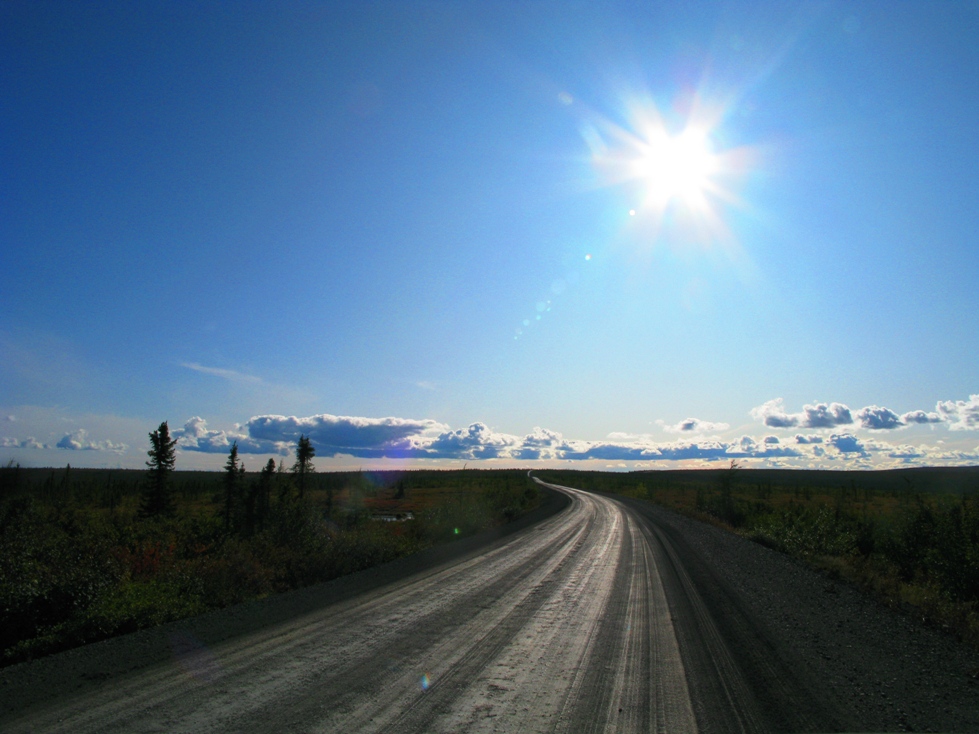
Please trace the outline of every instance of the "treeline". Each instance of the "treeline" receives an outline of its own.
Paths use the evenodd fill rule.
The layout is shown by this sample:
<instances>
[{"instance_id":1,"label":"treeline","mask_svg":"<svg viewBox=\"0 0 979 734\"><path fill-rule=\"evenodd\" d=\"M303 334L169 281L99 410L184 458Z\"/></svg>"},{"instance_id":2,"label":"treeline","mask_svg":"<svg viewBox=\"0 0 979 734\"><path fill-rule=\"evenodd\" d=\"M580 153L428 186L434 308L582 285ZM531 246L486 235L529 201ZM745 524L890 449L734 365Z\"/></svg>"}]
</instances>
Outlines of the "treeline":
<instances>
[{"instance_id":1,"label":"treeline","mask_svg":"<svg viewBox=\"0 0 979 734\"><path fill-rule=\"evenodd\" d=\"M290 466L270 460L259 472L246 473L233 443L223 472L175 472L175 446L165 423L151 434L147 471L101 470L25 470L12 463L0 468L0 663L6 664L347 574L498 525L533 509L539 502L538 488L519 471L338 472L314 473L312 444L302 436ZM395 512L411 521L376 522L379 514Z\"/></svg>"},{"instance_id":2,"label":"treeline","mask_svg":"<svg viewBox=\"0 0 979 734\"><path fill-rule=\"evenodd\" d=\"M651 501L730 529L764 545L799 558L832 575L848 577L890 603L911 605L923 616L979 642L979 467L935 468L872 472L838 472L767 470L743 470L733 461L727 468L707 471L612 473L572 472L540 472L542 479L598 491L613 492Z\"/></svg>"}]
</instances>

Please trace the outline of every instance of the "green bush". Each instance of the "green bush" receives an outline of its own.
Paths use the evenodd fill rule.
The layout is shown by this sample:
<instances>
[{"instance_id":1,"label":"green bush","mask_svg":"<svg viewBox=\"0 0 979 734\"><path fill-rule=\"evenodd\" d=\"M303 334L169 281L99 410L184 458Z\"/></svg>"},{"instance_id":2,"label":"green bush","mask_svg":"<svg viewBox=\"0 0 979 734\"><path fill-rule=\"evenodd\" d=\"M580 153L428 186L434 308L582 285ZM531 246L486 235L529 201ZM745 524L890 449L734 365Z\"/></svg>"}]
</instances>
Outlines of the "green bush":
<instances>
[{"instance_id":1,"label":"green bush","mask_svg":"<svg viewBox=\"0 0 979 734\"><path fill-rule=\"evenodd\" d=\"M753 525L749 533L749 537L784 552L803 557L826 556L849 556L858 552L858 533L853 523L840 521L833 511L825 507L811 508L807 507L780 511L760 518Z\"/></svg>"},{"instance_id":2,"label":"green bush","mask_svg":"<svg viewBox=\"0 0 979 734\"><path fill-rule=\"evenodd\" d=\"M335 511L336 523L326 516L329 510L285 491L264 511L261 526L226 523L213 502L172 516L140 517L138 511L139 484L133 484L125 495L122 483L89 484L82 492L65 478L59 486L52 471L39 493L11 469L4 467L5 492L0 493L0 655L6 664L278 592L328 580L511 520L537 504L537 488L517 473L481 472L430 473L426 480L460 489L446 502L419 513L412 522L374 523L362 497L371 487L361 487L351 502ZM198 498L210 495L203 479L181 484L189 489L180 496ZM339 486L350 477L323 475L323 480ZM393 478L405 492L416 477ZM85 507L71 496L90 500ZM362 484L367 480L358 474L354 478Z\"/></svg>"}]
</instances>

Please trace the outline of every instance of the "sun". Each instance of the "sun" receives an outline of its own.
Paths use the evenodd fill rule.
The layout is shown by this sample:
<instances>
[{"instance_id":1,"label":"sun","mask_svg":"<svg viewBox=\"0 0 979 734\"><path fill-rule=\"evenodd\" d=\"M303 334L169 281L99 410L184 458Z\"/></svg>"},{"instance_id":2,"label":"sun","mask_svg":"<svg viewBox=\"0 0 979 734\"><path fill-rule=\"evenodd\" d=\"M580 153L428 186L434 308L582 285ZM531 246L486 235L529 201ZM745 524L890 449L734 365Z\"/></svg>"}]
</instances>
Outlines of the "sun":
<instances>
[{"instance_id":1,"label":"sun","mask_svg":"<svg viewBox=\"0 0 979 734\"><path fill-rule=\"evenodd\" d=\"M719 160L713 151L709 136L705 130L690 126L677 135L671 136L664 130L659 130L648 139L637 143L637 154L632 164L632 176L641 182L645 190L647 204L662 210L676 202L694 211L704 211L708 205L707 193L711 190L714 176L719 171Z\"/></svg>"},{"instance_id":2,"label":"sun","mask_svg":"<svg viewBox=\"0 0 979 734\"><path fill-rule=\"evenodd\" d=\"M596 114L580 129L590 152L590 161L599 187L615 187L625 194L622 211L628 213L629 231L642 235L643 241L667 242L678 248L698 242L706 247L718 245L728 248L734 247L726 215L745 206L736 192L745 176L754 165L756 156L751 147L725 147L719 143L727 138L720 127L729 114L724 104L711 103L696 94L686 105L667 104L668 114L663 114L647 94L624 99L625 126Z\"/></svg>"}]
</instances>

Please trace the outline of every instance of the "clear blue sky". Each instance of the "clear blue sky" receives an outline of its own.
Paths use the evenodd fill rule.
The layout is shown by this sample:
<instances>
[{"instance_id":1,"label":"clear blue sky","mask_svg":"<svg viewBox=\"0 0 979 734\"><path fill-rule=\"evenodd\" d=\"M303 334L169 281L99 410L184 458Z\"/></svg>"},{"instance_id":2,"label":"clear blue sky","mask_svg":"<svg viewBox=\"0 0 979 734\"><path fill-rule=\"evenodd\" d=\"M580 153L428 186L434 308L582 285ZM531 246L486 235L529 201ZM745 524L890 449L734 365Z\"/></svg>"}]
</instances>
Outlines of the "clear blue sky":
<instances>
[{"instance_id":1,"label":"clear blue sky","mask_svg":"<svg viewBox=\"0 0 979 734\"><path fill-rule=\"evenodd\" d=\"M716 465L861 467L979 462L979 4L974 2L720 3L80 3L4 2L0 14L0 459L28 465L143 466L150 431L165 419L182 440L178 467L220 467L234 439L253 469L311 434L320 469L365 466L547 465L628 468Z\"/></svg>"}]
</instances>

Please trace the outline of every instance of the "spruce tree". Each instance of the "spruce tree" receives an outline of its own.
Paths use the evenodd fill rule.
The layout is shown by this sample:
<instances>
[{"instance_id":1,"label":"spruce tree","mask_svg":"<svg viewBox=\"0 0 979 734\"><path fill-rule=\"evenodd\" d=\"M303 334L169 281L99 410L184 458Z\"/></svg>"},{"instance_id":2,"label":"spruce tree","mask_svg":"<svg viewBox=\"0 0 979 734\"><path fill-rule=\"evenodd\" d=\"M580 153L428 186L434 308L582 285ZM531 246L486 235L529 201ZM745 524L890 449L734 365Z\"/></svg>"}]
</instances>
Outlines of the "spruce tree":
<instances>
[{"instance_id":1,"label":"spruce tree","mask_svg":"<svg viewBox=\"0 0 979 734\"><path fill-rule=\"evenodd\" d=\"M170 486L170 476L175 466L175 448L178 440L170 438L168 424L165 420L156 431L149 433L151 446L148 452L150 460L146 462L149 472L146 480L139 515L144 518L169 517L175 514L176 509Z\"/></svg>"},{"instance_id":2,"label":"spruce tree","mask_svg":"<svg viewBox=\"0 0 979 734\"><path fill-rule=\"evenodd\" d=\"M316 471L311 461L315 455L315 450L309 438L301 435L297 445L296 454L296 461L292 469L297 481L300 499L304 498L304 493L307 475Z\"/></svg>"},{"instance_id":3,"label":"spruce tree","mask_svg":"<svg viewBox=\"0 0 979 734\"><path fill-rule=\"evenodd\" d=\"M241 480L241 471L243 467L239 467L237 443L235 440L231 446L228 460L225 466L225 498L223 513L225 524L225 531L230 532L234 513L237 502Z\"/></svg>"},{"instance_id":4,"label":"spruce tree","mask_svg":"<svg viewBox=\"0 0 979 734\"><path fill-rule=\"evenodd\" d=\"M264 530L270 509L270 500L272 485L275 477L276 467L274 460L270 458L260 474L258 492L256 513L259 530Z\"/></svg>"}]
</instances>

